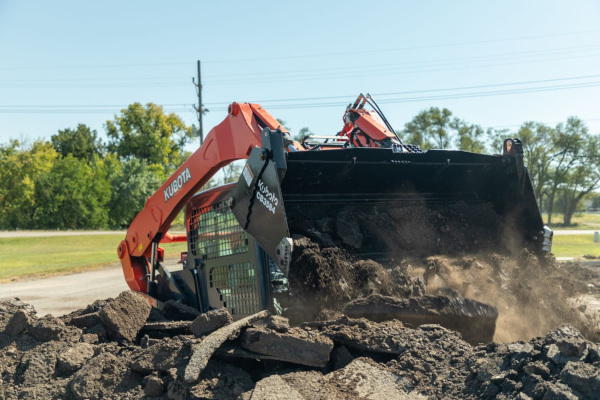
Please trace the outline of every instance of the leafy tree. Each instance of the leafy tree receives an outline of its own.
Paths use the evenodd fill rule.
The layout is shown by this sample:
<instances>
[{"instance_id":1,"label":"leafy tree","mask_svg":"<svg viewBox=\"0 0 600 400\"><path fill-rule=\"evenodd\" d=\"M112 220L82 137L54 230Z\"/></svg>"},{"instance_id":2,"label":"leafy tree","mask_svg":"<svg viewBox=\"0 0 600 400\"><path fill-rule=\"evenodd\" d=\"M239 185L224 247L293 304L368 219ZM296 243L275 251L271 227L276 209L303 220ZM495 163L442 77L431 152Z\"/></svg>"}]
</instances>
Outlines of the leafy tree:
<instances>
[{"instance_id":1,"label":"leafy tree","mask_svg":"<svg viewBox=\"0 0 600 400\"><path fill-rule=\"evenodd\" d=\"M581 201L589 194L600 187L600 137L588 135L587 129L579 131L582 137L582 143L581 147L577 148L572 156L574 160L567 172L565 178L565 184L559 188L560 198L563 203L563 224L569 227L572 223L572 217L582 206Z\"/></svg>"},{"instance_id":2,"label":"leafy tree","mask_svg":"<svg viewBox=\"0 0 600 400\"><path fill-rule=\"evenodd\" d=\"M485 147L483 143L485 132L481 126L468 123L458 118L454 118L454 120L450 123L450 127L456 132L458 148L461 150L478 153L484 153Z\"/></svg>"},{"instance_id":3,"label":"leafy tree","mask_svg":"<svg viewBox=\"0 0 600 400\"><path fill-rule=\"evenodd\" d=\"M424 150L435 149L458 148L462 150L473 152L482 152L485 150L484 141L486 133L481 126L468 123L456 117L452 118L452 112L446 108L440 109L436 107L432 107L422 111L406 124L403 132L401 132L407 142L418 146Z\"/></svg>"},{"instance_id":4,"label":"leafy tree","mask_svg":"<svg viewBox=\"0 0 600 400\"><path fill-rule=\"evenodd\" d=\"M547 189L548 197L548 203L547 207L548 215L548 224L551 224L551 220L554 209L554 203L560 190L570 187L569 180L574 179L570 169L575 168L579 165L579 158L586 143L589 138L588 130L584 123L576 117L569 117L566 124L560 123L556 127L552 132L552 147L548 149L551 153L551 177L549 180Z\"/></svg>"},{"instance_id":5,"label":"leafy tree","mask_svg":"<svg viewBox=\"0 0 600 400\"><path fill-rule=\"evenodd\" d=\"M523 147L524 157L533 186L535 195L539 203L540 209L543 203L543 198L546 193L546 189L552 178L553 170L552 171L553 153L553 147L554 129L545 125L531 121L523 124L520 128L516 136L521 139Z\"/></svg>"},{"instance_id":6,"label":"leafy tree","mask_svg":"<svg viewBox=\"0 0 600 400\"><path fill-rule=\"evenodd\" d=\"M57 154L50 142L36 141L30 146L26 146L13 139L8 145L0 147L0 229L30 229L35 228L34 221L34 215L39 204L35 198L35 186L39 177L51 170Z\"/></svg>"},{"instance_id":7,"label":"leafy tree","mask_svg":"<svg viewBox=\"0 0 600 400\"><path fill-rule=\"evenodd\" d=\"M52 136L51 141L55 149L62 157L66 157L70 154L76 158L86 160L90 162L96 157L102 156L103 145L97 135L96 131L83 124L78 124L77 128L73 129L68 128L63 130L59 130L58 134Z\"/></svg>"},{"instance_id":8,"label":"leafy tree","mask_svg":"<svg viewBox=\"0 0 600 400\"><path fill-rule=\"evenodd\" d=\"M434 107L429 108L429 109L422 111L406 124L403 132L408 143L419 146L422 150L437 149L444 149L450 147L452 141L451 134L451 120L452 115L451 111L445 108L441 109Z\"/></svg>"},{"instance_id":9,"label":"leafy tree","mask_svg":"<svg viewBox=\"0 0 600 400\"><path fill-rule=\"evenodd\" d=\"M163 171L161 167L157 165L148 165L144 161L137 159L131 159L121 163L117 160L113 159L108 162L111 166L109 172L109 178L111 190L108 205L110 226L114 228L120 228L127 227L131 222L138 212L142 210L148 197L150 197L160 186L164 180Z\"/></svg>"},{"instance_id":10,"label":"leafy tree","mask_svg":"<svg viewBox=\"0 0 600 400\"><path fill-rule=\"evenodd\" d=\"M126 109L121 110L121 114L115 117L114 121L107 121L106 126L107 134L110 139L109 144L109 150L115 152L120 157L126 160L136 158L144 161L148 164L159 164L171 169L178 166L185 159L184 146L192 140L192 128L186 126L180 118L173 113L165 114L162 107L151 103L144 106L139 103L133 103Z\"/></svg>"},{"instance_id":11,"label":"leafy tree","mask_svg":"<svg viewBox=\"0 0 600 400\"><path fill-rule=\"evenodd\" d=\"M35 201L37 205L35 216L38 227L49 229L98 229L108 227L108 212L106 206L110 192L109 184L106 178L106 173L102 160L90 165L84 160L76 158L70 154L66 157L56 160L51 170L39 176L35 186Z\"/></svg>"}]
</instances>

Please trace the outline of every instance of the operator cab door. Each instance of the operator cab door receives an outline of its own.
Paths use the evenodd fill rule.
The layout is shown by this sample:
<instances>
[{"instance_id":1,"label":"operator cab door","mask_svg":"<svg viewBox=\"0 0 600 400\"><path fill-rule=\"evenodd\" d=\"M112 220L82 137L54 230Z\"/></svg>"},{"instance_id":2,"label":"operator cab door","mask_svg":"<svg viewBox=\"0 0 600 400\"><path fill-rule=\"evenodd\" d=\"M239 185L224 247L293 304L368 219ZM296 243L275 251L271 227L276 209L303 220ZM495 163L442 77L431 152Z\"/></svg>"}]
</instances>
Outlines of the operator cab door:
<instances>
[{"instance_id":1,"label":"operator cab door","mask_svg":"<svg viewBox=\"0 0 600 400\"><path fill-rule=\"evenodd\" d=\"M265 253L256 242L238 223L230 208L230 192L234 185L227 185L198 194L188 204L186 210L186 224L188 240L188 260L186 268L197 271L199 308L203 312L219 308L226 307L236 320L270 307L271 303L268 274L268 261Z\"/></svg>"}]
</instances>

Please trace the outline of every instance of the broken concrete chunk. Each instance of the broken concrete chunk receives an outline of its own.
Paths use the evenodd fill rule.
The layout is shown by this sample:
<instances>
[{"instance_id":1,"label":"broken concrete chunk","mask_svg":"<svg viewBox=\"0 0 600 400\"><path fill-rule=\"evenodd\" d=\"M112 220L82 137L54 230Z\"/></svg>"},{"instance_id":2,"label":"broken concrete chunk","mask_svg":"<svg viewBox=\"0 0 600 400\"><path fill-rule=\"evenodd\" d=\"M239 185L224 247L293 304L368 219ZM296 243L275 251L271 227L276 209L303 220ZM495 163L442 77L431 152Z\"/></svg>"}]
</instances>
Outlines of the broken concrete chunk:
<instances>
[{"instance_id":1,"label":"broken concrete chunk","mask_svg":"<svg viewBox=\"0 0 600 400\"><path fill-rule=\"evenodd\" d=\"M268 318L267 322L266 327L272 330L282 333L286 333L289 329L289 320L286 318L281 316L273 315Z\"/></svg>"},{"instance_id":2,"label":"broken concrete chunk","mask_svg":"<svg viewBox=\"0 0 600 400\"><path fill-rule=\"evenodd\" d=\"M184 374L184 378L187 383L192 383L196 381L206 366L209 360L217 349L228 339L234 339L239 336L240 330L255 321L268 317L268 311L262 311L232 323L216 331L209 335L200 343L192 346L193 353L185 370Z\"/></svg>"},{"instance_id":3,"label":"broken concrete chunk","mask_svg":"<svg viewBox=\"0 0 600 400\"><path fill-rule=\"evenodd\" d=\"M56 367L59 372L63 374L70 374L81 368L85 362L94 356L95 347L89 343L81 342L76 344L61 352L58 356Z\"/></svg>"},{"instance_id":4,"label":"broken concrete chunk","mask_svg":"<svg viewBox=\"0 0 600 400\"><path fill-rule=\"evenodd\" d=\"M14 337L20 335L27 327L30 323L30 318L28 314L21 310L19 310L11 317L5 329L5 333L9 335Z\"/></svg>"},{"instance_id":5,"label":"broken concrete chunk","mask_svg":"<svg viewBox=\"0 0 600 400\"><path fill-rule=\"evenodd\" d=\"M333 348L333 340L319 334L308 332L299 328L292 328L286 333L280 333L260 327L246 329L241 338L241 347L254 352L268 355L282 361L303 365L315 367L323 367L327 364L331 352Z\"/></svg>"},{"instance_id":6,"label":"broken concrete chunk","mask_svg":"<svg viewBox=\"0 0 600 400\"><path fill-rule=\"evenodd\" d=\"M138 333L146 321L150 312L151 307L143 297L130 291L126 291L121 293L114 301L104 307L99 313L100 318L104 326L109 337L117 340L134 341Z\"/></svg>"},{"instance_id":7,"label":"broken concrete chunk","mask_svg":"<svg viewBox=\"0 0 600 400\"><path fill-rule=\"evenodd\" d=\"M192 323L190 327L190 330L195 336L200 337L208 334L234 321L226 307L220 309L210 311L204 314L199 315Z\"/></svg>"},{"instance_id":8,"label":"broken concrete chunk","mask_svg":"<svg viewBox=\"0 0 600 400\"><path fill-rule=\"evenodd\" d=\"M173 320L181 320L192 321L202 313L199 310L184 304L177 302L173 300L168 300L164 305L161 312L166 318Z\"/></svg>"}]
</instances>

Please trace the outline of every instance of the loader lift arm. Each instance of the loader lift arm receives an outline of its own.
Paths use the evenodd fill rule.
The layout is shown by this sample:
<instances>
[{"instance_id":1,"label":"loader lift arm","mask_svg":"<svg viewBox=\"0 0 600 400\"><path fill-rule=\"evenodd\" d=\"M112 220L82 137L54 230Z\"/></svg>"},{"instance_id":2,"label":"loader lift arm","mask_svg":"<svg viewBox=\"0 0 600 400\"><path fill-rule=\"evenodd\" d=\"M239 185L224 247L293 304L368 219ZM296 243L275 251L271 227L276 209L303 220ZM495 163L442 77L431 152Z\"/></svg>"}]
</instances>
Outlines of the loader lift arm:
<instances>
[{"instance_id":1,"label":"loader lift arm","mask_svg":"<svg viewBox=\"0 0 600 400\"><path fill-rule=\"evenodd\" d=\"M173 220L194 194L220 169L235 160L247 159L253 148L261 145L261 133L264 128L278 129L287 134L284 127L258 104L242 103L234 103L230 104L227 118L209 132L202 146L192 154L152 196L148 198L144 207L129 226L125 239L118 245L117 252L122 264L123 272L128 286L135 291L148 294L150 274L156 262L158 242L168 242L174 239L171 235L165 236Z\"/></svg>"}]
</instances>

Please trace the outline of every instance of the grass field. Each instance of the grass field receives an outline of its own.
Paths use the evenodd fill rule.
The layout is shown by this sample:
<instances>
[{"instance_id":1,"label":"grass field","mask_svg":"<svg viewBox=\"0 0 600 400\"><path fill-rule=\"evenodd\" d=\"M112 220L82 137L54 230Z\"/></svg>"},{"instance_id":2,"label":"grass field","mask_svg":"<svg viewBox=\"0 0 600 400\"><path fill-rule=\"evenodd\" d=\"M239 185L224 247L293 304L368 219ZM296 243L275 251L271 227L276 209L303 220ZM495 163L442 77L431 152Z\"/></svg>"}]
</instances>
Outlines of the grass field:
<instances>
[{"instance_id":1,"label":"grass field","mask_svg":"<svg viewBox=\"0 0 600 400\"><path fill-rule=\"evenodd\" d=\"M552 219L552 224L549 226L553 229L585 230L592 229L596 229L600 230L600 213L580 213L574 215L572 221L573 225L568 227L562 227L563 219L563 214L553 214ZM543 220L546 224L548 216L547 213L543 213Z\"/></svg>"},{"instance_id":2,"label":"grass field","mask_svg":"<svg viewBox=\"0 0 600 400\"><path fill-rule=\"evenodd\" d=\"M594 239L592 234L587 235L555 235L553 239L553 244L552 251L556 257L580 257L586 255L591 255L596 257L600 257L600 243L594 243Z\"/></svg>"},{"instance_id":3,"label":"grass field","mask_svg":"<svg viewBox=\"0 0 600 400\"><path fill-rule=\"evenodd\" d=\"M47 276L95 269L119 262L116 250L119 243L125 235L89 235L84 236L29 237L17 238L0 238L0 282L5 282L15 279ZM181 251L186 251L186 243L173 243L161 245L165 250L165 257L178 257Z\"/></svg>"},{"instance_id":4,"label":"grass field","mask_svg":"<svg viewBox=\"0 0 600 400\"><path fill-rule=\"evenodd\" d=\"M0 238L0 282L6 282L16 279L39 277L96 269L112 264L118 264L119 260L116 253L117 244L123 239L123 235L100 235L49 237ZM600 256L600 243L593 243L593 235L554 235L553 252L556 257L580 257L584 255ZM165 250L165 254L167 258L179 257L180 252L186 251L186 243L174 243L161 245Z\"/></svg>"}]
</instances>

